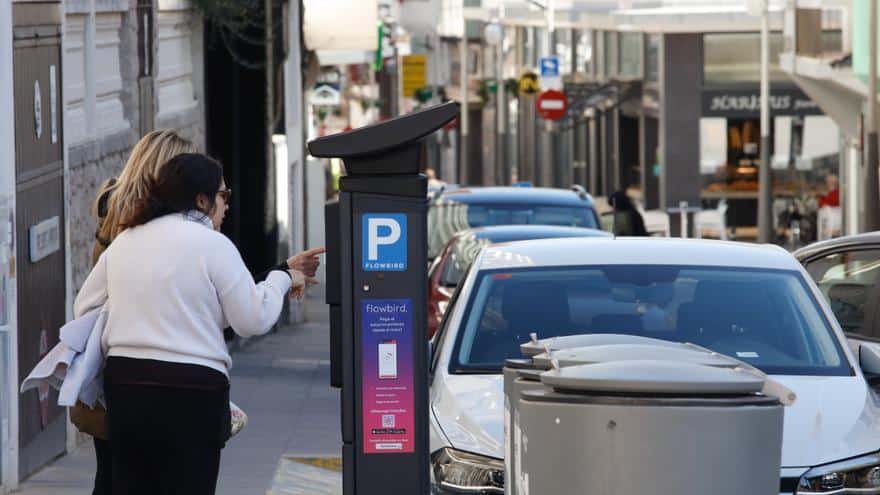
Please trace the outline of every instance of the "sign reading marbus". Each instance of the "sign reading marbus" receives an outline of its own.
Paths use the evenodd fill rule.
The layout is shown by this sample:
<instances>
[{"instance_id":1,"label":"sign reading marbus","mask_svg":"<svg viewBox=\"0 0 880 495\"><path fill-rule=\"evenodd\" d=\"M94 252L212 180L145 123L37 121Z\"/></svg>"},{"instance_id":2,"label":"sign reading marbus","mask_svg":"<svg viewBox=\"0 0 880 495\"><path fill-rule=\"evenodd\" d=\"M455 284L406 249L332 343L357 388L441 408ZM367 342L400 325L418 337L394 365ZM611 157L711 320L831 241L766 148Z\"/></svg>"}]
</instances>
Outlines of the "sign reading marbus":
<instances>
[{"instance_id":1,"label":"sign reading marbus","mask_svg":"<svg viewBox=\"0 0 880 495\"><path fill-rule=\"evenodd\" d=\"M362 255L364 271L407 271L407 219L405 214L389 214L363 214L362 219Z\"/></svg>"}]
</instances>

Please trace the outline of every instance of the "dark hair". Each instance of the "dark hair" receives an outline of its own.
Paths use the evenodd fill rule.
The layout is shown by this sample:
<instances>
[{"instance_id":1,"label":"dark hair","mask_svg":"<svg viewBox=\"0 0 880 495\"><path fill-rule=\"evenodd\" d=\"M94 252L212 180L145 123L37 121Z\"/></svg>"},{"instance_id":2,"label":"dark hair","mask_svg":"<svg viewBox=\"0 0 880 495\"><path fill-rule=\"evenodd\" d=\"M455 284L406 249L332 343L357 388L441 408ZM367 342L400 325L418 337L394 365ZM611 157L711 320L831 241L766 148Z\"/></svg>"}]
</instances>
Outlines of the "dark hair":
<instances>
[{"instance_id":1,"label":"dark hair","mask_svg":"<svg viewBox=\"0 0 880 495\"><path fill-rule=\"evenodd\" d=\"M220 188L223 176L221 164L208 156L194 153L184 153L174 157L161 167L157 178L149 183L147 198L138 204L130 218L123 222L126 228L142 225L154 219L165 215L193 210L199 210L197 202L198 195L204 195L209 201L213 210L215 197Z\"/></svg>"}]
</instances>

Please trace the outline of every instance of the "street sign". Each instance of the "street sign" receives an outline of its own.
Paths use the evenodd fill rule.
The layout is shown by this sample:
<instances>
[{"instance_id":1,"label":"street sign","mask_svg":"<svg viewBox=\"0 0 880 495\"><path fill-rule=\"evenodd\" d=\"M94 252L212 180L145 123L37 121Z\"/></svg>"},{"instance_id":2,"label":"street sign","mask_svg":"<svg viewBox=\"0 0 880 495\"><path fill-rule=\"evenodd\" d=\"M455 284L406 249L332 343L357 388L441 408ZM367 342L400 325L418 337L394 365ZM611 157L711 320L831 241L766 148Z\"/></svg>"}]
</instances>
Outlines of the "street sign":
<instances>
[{"instance_id":1,"label":"street sign","mask_svg":"<svg viewBox=\"0 0 880 495\"><path fill-rule=\"evenodd\" d=\"M402 57L403 85L403 93L405 97L410 98L415 95L416 90L427 86L427 55L408 55Z\"/></svg>"},{"instance_id":2,"label":"street sign","mask_svg":"<svg viewBox=\"0 0 880 495\"><path fill-rule=\"evenodd\" d=\"M311 104L315 106L339 106L341 103L341 94L339 90L328 84L319 84L311 93L309 99Z\"/></svg>"},{"instance_id":3,"label":"street sign","mask_svg":"<svg viewBox=\"0 0 880 495\"><path fill-rule=\"evenodd\" d=\"M560 62L558 56L548 56L546 57L542 57L539 62L540 78L540 84L543 89L562 89L562 81L560 73Z\"/></svg>"},{"instance_id":4,"label":"street sign","mask_svg":"<svg viewBox=\"0 0 880 495\"><path fill-rule=\"evenodd\" d=\"M527 72L520 77L519 84L519 91L520 95L525 95L534 94L540 91L540 87L538 77L535 73L531 72Z\"/></svg>"},{"instance_id":5,"label":"street sign","mask_svg":"<svg viewBox=\"0 0 880 495\"><path fill-rule=\"evenodd\" d=\"M362 254L364 271L405 271L407 267L407 219L405 214L364 214L363 219L363 245Z\"/></svg>"},{"instance_id":6,"label":"street sign","mask_svg":"<svg viewBox=\"0 0 880 495\"><path fill-rule=\"evenodd\" d=\"M546 90L538 97L537 104L537 110L540 116L546 120L558 120L564 117L567 109L567 100L563 92L556 90Z\"/></svg>"},{"instance_id":7,"label":"street sign","mask_svg":"<svg viewBox=\"0 0 880 495\"><path fill-rule=\"evenodd\" d=\"M540 65L541 77L559 77L559 58L556 56L550 56L546 57L542 57L540 60Z\"/></svg>"}]
</instances>

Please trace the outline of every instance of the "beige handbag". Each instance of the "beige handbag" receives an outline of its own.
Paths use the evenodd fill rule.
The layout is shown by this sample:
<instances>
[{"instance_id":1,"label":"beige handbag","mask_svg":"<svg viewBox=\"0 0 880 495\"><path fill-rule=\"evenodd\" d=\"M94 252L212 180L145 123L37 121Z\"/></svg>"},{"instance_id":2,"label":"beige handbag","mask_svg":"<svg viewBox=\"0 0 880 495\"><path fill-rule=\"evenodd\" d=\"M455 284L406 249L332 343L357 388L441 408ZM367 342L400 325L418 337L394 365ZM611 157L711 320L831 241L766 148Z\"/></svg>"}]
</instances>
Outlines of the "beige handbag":
<instances>
[{"instance_id":1,"label":"beige handbag","mask_svg":"<svg viewBox=\"0 0 880 495\"><path fill-rule=\"evenodd\" d=\"M81 432L102 440L108 440L108 434L106 420L106 411L104 407L97 403L94 408L90 408L85 404L78 400L76 405L70 408L70 420L77 428Z\"/></svg>"},{"instance_id":2,"label":"beige handbag","mask_svg":"<svg viewBox=\"0 0 880 495\"><path fill-rule=\"evenodd\" d=\"M108 440L108 435L106 420L106 410L100 404L96 404L95 408L90 408L79 400L74 407L70 408L70 417L71 421L77 428L81 432L102 440ZM230 401L231 433L230 438L238 434L247 424L248 418L245 412L234 403Z\"/></svg>"}]
</instances>

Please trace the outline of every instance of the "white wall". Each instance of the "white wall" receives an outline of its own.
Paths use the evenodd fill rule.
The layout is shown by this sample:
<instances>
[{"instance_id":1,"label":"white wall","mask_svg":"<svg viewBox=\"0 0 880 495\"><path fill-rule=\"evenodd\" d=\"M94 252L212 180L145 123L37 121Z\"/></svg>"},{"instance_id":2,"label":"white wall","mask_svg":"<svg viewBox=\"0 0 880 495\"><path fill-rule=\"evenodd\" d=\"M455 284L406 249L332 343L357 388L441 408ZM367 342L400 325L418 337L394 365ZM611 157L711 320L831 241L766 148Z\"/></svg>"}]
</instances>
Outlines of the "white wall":
<instances>
[{"instance_id":1,"label":"white wall","mask_svg":"<svg viewBox=\"0 0 880 495\"><path fill-rule=\"evenodd\" d=\"M122 50L121 32L123 25L123 14L128 10L128 4L122 0L96 2L92 0L74 0L66 3L63 48L63 71L65 112L65 146L72 147L133 129L133 124L125 115L123 75L120 63L123 55Z\"/></svg>"},{"instance_id":2,"label":"white wall","mask_svg":"<svg viewBox=\"0 0 880 495\"><path fill-rule=\"evenodd\" d=\"M160 1L156 19L158 34L158 57L156 61L157 78L156 83L156 90L158 97L157 121L164 121L180 114L190 112L197 108L199 103L194 81L195 75L193 51L193 25L195 20L188 4L182 2Z\"/></svg>"}]
</instances>

